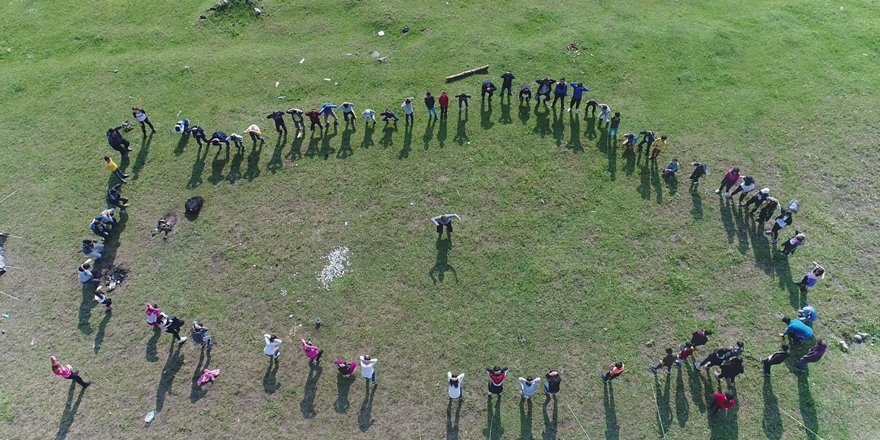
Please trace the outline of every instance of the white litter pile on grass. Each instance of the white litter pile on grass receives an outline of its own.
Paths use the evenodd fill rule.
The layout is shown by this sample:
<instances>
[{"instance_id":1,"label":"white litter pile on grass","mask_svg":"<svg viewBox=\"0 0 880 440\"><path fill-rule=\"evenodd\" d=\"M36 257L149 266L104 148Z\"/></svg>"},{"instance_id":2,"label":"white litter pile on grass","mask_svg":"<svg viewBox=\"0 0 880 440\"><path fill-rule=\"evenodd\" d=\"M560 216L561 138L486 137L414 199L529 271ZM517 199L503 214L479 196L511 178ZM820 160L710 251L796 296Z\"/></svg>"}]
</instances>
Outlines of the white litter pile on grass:
<instances>
[{"instance_id":1,"label":"white litter pile on grass","mask_svg":"<svg viewBox=\"0 0 880 440\"><path fill-rule=\"evenodd\" d=\"M329 290L330 283L337 278L343 276L346 270L346 267L350 265L349 256L350 250L346 247L340 247L333 250L327 257L328 263L318 275L317 279L325 290Z\"/></svg>"}]
</instances>

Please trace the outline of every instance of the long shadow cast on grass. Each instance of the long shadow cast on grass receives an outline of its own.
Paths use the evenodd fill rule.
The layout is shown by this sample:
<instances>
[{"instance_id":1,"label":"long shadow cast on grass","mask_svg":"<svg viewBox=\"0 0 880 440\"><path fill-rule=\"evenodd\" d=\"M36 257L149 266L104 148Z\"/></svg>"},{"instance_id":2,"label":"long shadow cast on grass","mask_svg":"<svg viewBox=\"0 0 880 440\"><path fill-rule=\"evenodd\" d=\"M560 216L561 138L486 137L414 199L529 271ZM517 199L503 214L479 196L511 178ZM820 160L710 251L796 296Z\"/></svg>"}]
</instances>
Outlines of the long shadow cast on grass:
<instances>
[{"instance_id":1,"label":"long shadow cast on grass","mask_svg":"<svg viewBox=\"0 0 880 440\"><path fill-rule=\"evenodd\" d=\"M586 128L585 133L586 137L590 140L597 139L598 135L596 128L597 120L594 114L592 117L586 117L586 111L585 114Z\"/></svg>"},{"instance_id":2,"label":"long shadow cast on grass","mask_svg":"<svg viewBox=\"0 0 880 440\"><path fill-rule=\"evenodd\" d=\"M626 176L631 176L634 174L637 162L635 153L629 148L625 148L622 154L622 158L624 159L623 171ZM644 168L641 169L644 170Z\"/></svg>"},{"instance_id":3,"label":"long shadow cast on grass","mask_svg":"<svg viewBox=\"0 0 880 440\"><path fill-rule=\"evenodd\" d=\"M336 154L336 159L345 159L350 157L353 155L353 151L351 143L351 139L352 135L355 131L353 122L351 125L347 124L341 135L340 147Z\"/></svg>"},{"instance_id":4,"label":"long shadow cast on grass","mask_svg":"<svg viewBox=\"0 0 880 440\"><path fill-rule=\"evenodd\" d=\"M144 137L141 144L141 148L139 149L134 163L132 169L132 179L134 180L138 179L139 173L143 168L145 164L149 151L153 136L152 131L148 136Z\"/></svg>"},{"instance_id":5,"label":"long shadow cast on grass","mask_svg":"<svg viewBox=\"0 0 880 440\"><path fill-rule=\"evenodd\" d=\"M422 137L423 147L426 152L429 148L429 144L433 138L433 128L436 123L436 119L429 119L429 121L426 125L425 130Z\"/></svg>"},{"instance_id":6,"label":"long shadow cast on grass","mask_svg":"<svg viewBox=\"0 0 880 440\"><path fill-rule=\"evenodd\" d=\"M197 153L192 167L190 180L187 185L187 188L192 189L197 187L203 183L202 176L204 172L205 162L207 160L208 150L207 146L200 146L197 151Z\"/></svg>"},{"instance_id":7,"label":"long shadow cast on grass","mask_svg":"<svg viewBox=\"0 0 880 440\"><path fill-rule=\"evenodd\" d=\"M174 378L182 366L183 362L183 358L180 352L180 345L173 338L172 340L165 365L163 367L156 393L156 403L155 410L158 414L163 409L166 396L172 389Z\"/></svg>"},{"instance_id":8,"label":"long shadow cast on grass","mask_svg":"<svg viewBox=\"0 0 880 440\"><path fill-rule=\"evenodd\" d=\"M157 324L152 327L153 334L146 344L145 355L145 360L149 362L156 362L159 360L158 356L157 347L157 343L162 333L160 328Z\"/></svg>"},{"instance_id":9,"label":"long shadow cast on grass","mask_svg":"<svg viewBox=\"0 0 880 440\"><path fill-rule=\"evenodd\" d=\"M230 169L226 177L226 181L230 183L234 183L242 177L241 167L244 157L244 150L237 150L235 154L232 157L230 164ZM252 147L256 149L256 146Z\"/></svg>"},{"instance_id":10,"label":"long shadow cast on grass","mask_svg":"<svg viewBox=\"0 0 880 440\"><path fill-rule=\"evenodd\" d=\"M59 425L59 429L55 437L56 440L65 440L74 421L77 412L85 391L82 387L74 402L75 389L76 385L74 381L71 382L68 395Z\"/></svg>"},{"instance_id":11,"label":"long shadow cast on grass","mask_svg":"<svg viewBox=\"0 0 880 440\"><path fill-rule=\"evenodd\" d=\"M736 202L731 201L730 203L732 206L734 225L737 241L737 250L744 256L749 250L751 238L749 237L750 229L741 206Z\"/></svg>"},{"instance_id":12,"label":"long shadow cast on grass","mask_svg":"<svg viewBox=\"0 0 880 440\"><path fill-rule=\"evenodd\" d=\"M552 135L556 145L558 148L562 145L565 133L565 127L563 122L563 118L561 113L565 112L561 108L558 115L555 105L552 109Z\"/></svg>"},{"instance_id":13,"label":"long shadow cast on grass","mask_svg":"<svg viewBox=\"0 0 880 440\"><path fill-rule=\"evenodd\" d=\"M262 150L263 143L260 143L259 146L254 146L248 155L247 162L247 168L244 174L244 178L250 182L257 178L261 174L259 165L260 157Z\"/></svg>"},{"instance_id":14,"label":"long shadow cast on grass","mask_svg":"<svg viewBox=\"0 0 880 440\"><path fill-rule=\"evenodd\" d=\"M191 381L191 388L190 399L191 403L195 403L206 395L207 391L198 385L198 379L202 376L203 370L208 368L211 360L211 355L210 350L207 350L203 345L200 351L199 359L195 368Z\"/></svg>"},{"instance_id":15,"label":"long shadow cast on grass","mask_svg":"<svg viewBox=\"0 0 880 440\"><path fill-rule=\"evenodd\" d=\"M763 399L764 407L762 423L763 431L768 440L778 440L782 438L783 430L782 423L778 406L778 401L773 390L771 377L763 377Z\"/></svg>"},{"instance_id":16,"label":"long shadow cast on grass","mask_svg":"<svg viewBox=\"0 0 880 440\"><path fill-rule=\"evenodd\" d=\"M488 130L490 129L495 125L491 118L492 110L492 100L488 100L488 105L484 99L481 104L481 110L480 108L481 118L481 128L484 130Z\"/></svg>"},{"instance_id":17,"label":"long shadow cast on grass","mask_svg":"<svg viewBox=\"0 0 880 440\"><path fill-rule=\"evenodd\" d=\"M285 157L293 161L298 160L302 158L302 153L301 149L305 138L304 135L304 130L298 130L296 135L291 143L291 147L288 153Z\"/></svg>"},{"instance_id":18,"label":"long shadow cast on grass","mask_svg":"<svg viewBox=\"0 0 880 440\"><path fill-rule=\"evenodd\" d=\"M617 419L614 398L613 386L609 381L604 384L603 400L605 419L605 439L619 439L619 425Z\"/></svg>"},{"instance_id":19,"label":"long shadow cast on grass","mask_svg":"<svg viewBox=\"0 0 880 440\"><path fill-rule=\"evenodd\" d=\"M459 440L460 430L460 414L462 406L462 399L456 399L456 409L453 416L452 406L453 408L453 400L449 399L447 407L446 418L446 440Z\"/></svg>"},{"instance_id":20,"label":"long shadow cast on grass","mask_svg":"<svg viewBox=\"0 0 880 440\"><path fill-rule=\"evenodd\" d=\"M375 144L373 140L373 136L375 132L376 122L366 122L365 124L363 137L360 146L363 149L367 149Z\"/></svg>"},{"instance_id":21,"label":"long shadow cast on grass","mask_svg":"<svg viewBox=\"0 0 880 440\"><path fill-rule=\"evenodd\" d=\"M692 200L692 205L691 214L694 219L699 220L703 219L703 210L701 194L699 185L689 187Z\"/></svg>"},{"instance_id":22,"label":"long shadow cast on grass","mask_svg":"<svg viewBox=\"0 0 880 440\"><path fill-rule=\"evenodd\" d=\"M659 415L660 431L661 435L667 431L668 431L673 422L672 410L670 405L669 396L672 380L672 376L667 373L664 387L661 389L657 373L654 376L654 389L657 407Z\"/></svg>"},{"instance_id":23,"label":"long shadow cast on grass","mask_svg":"<svg viewBox=\"0 0 880 440\"><path fill-rule=\"evenodd\" d=\"M280 387L277 381L277 372L279 367L279 363L277 358L270 357L265 374L264 373L263 384L264 392L267 394L272 394L276 392Z\"/></svg>"},{"instance_id":24,"label":"long shadow cast on grass","mask_svg":"<svg viewBox=\"0 0 880 440\"><path fill-rule=\"evenodd\" d=\"M468 111L463 112L459 111L457 121L456 134L454 138L454 142L456 142L460 145L465 145L463 144L469 143L469 138L466 127L468 120ZM462 119L462 115L464 116Z\"/></svg>"},{"instance_id":25,"label":"long shadow cast on grass","mask_svg":"<svg viewBox=\"0 0 880 440\"><path fill-rule=\"evenodd\" d=\"M287 137L287 133L285 131L284 135L278 138L275 145L272 156L269 162L266 167L268 171L274 174L279 170L283 168L283 164L282 160L283 150L286 146Z\"/></svg>"},{"instance_id":26,"label":"long shadow cast on grass","mask_svg":"<svg viewBox=\"0 0 880 440\"><path fill-rule=\"evenodd\" d=\"M337 151L331 146L331 140L338 135L338 126L334 124L332 133L328 127L325 131L324 135L321 140L321 157L326 160Z\"/></svg>"},{"instance_id":27,"label":"long shadow cast on grass","mask_svg":"<svg viewBox=\"0 0 880 440\"><path fill-rule=\"evenodd\" d=\"M445 241L438 236L435 245L437 252L435 264L429 271L429 276L434 284L443 283L445 279L445 272L451 272L457 283L458 279L457 273L453 267L448 263L448 256L449 252L452 248L452 240L449 236Z\"/></svg>"},{"instance_id":28,"label":"long shadow cast on grass","mask_svg":"<svg viewBox=\"0 0 880 440\"><path fill-rule=\"evenodd\" d=\"M676 415L679 427L685 427L690 415L690 405L685 394L684 382L683 377L682 370L684 366L677 368L676 377L676 393L675 397Z\"/></svg>"},{"instance_id":29,"label":"long shadow cast on grass","mask_svg":"<svg viewBox=\"0 0 880 440\"><path fill-rule=\"evenodd\" d=\"M361 432L366 432L375 422L372 417L372 410L374 398L377 387L376 385L370 386L370 381L365 381L364 399L361 406L359 416L359 428Z\"/></svg>"},{"instance_id":30,"label":"long shadow cast on grass","mask_svg":"<svg viewBox=\"0 0 880 440\"><path fill-rule=\"evenodd\" d=\"M309 142L305 154L306 157L313 158L318 152L318 145L319 147L321 137L323 137L323 126L319 129L320 137L315 137L315 130L310 132Z\"/></svg>"},{"instance_id":31,"label":"long shadow cast on grass","mask_svg":"<svg viewBox=\"0 0 880 440\"><path fill-rule=\"evenodd\" d=\"M569 122L570 137L566 147L570 148L574 153L580 153L584 151L583 145L582 145L580 137L581 136L580 129L580 120L577 114L573 113L570 113Z\"/></svg>"},{"instance_id":32,"label":"long shadow cast on grass","mask_svg":"<svg viewBox=\"0 0 880 440\"><path fill-rule=\"evenodd\" d=\"M334 410L341 415L347 412L351 405L349 397L350 388L356 380L356 378L351 376L347 377L343 377L342 375L337 375L337 397L334 403Z\"/></svg>"},{"instance_id":33,"label":"long shadow cast on grass","mask_svg":"<svg viewBox=\"0 0 880 440\"><path fill-rule=\"evenodd\" d=\"M187 133L179 135L181 136L173 152L175 156L180 156L184 152L186 147L188 144L190 137L191 136Z\"/></svg>"},{"instance_id":34,"label":"long shadow cast on grass","mask_svg":"<svg viewBox=\"0 0 880 440\"><path fill-rule=\"evenodd\" d=\"M550 127L549 110L546 104L542 105L537 102L534 111L536 119L535 126L532 131L539 136L543 138L551 133Z\"/></svg>"},{"instance_id":35,"label":"long shadow cast on grass","mask_svg":"<svg viewBox=\"0 0 880 440\"><path fill-rule=\"evenodd\" d=\"M438 144L440 148L445 147L446 140L448 137L448 119L445 117L440 120L437 136Z\"/></svg>"},{"instance_id":36,"label":"long shadow cast on grass","mask_svg":"<svg viewBox=\"0 0 880 440\"><path fill-rule=\"evenodd\" d=\"M412 140L412 136L413 124L405 126L404 130L404 134L403 145L398 157L399 160L407 159L411 150Z\"/></svg>"},{"instance_id":37,"label":"long shadow cast on grass","mask_svg":"<svg viewBox=\"0 0 880 440\"><path fill-rule=\"evenodd\" d=\"M211 163L211 176L206 180L210 183L215 185L225 180L225 176L223 175L223 171L230 158L230 148L226 147L225 150L225 155L220 156L224 148L223 146L218 147L214 157Z\"/></svg>"},{"instance_id":38,"label":"long shadow cast on grass","mask_svg":"<svg viewBox=\"0 0 880 440\"><path fill-rule=\"evenodd\" d=\"M719 214L727 236L727 240L729 244L732 244L736 233L736 226L734 225L732 209L732 203L722 194L718 195L719 203Z\"/></svg>"},{"instance_id":39,"label":"long shadow cast on grass","mask_svg":"<svg viewBox=\"0 0 880 440\"><path fill-rule=\"evenodd\" d=\"M491 394L487 398L487 425L483 433L487 440L499 440L503 438L504 430L501 423L501 396L497 396L493 407L492 401L493 399Z\"/></svg>"},{"instance_id":40,"label":"long shadow cast on grass","mask_svg":"<svg viewBox=\"0 0 880 440\"><path fill-rule=\"evenodd\" d=\"M499 120L499 124L506 125L512 124L513 121L511 115L511 106L510 97L508 97L506 105L503 98L500 99L500 103L501 115Z\"/></svg>"},{"instance_id":41,"label":"long shadow cast on grass","mask_svg":"<svg viewBox=\"0 0 880 440\"><path fill-rule=\"evenodd\" d=\"M531 117L531 112L530 103L521 101L518 110L518 116L520 121L522 125L527 125Z\"/></svg>"},{"instance_id":42,"label":"long shadow cast on grass","mask_svg":"<svg viewBox=\"0 0 880 440\"><path fill-rule=\"evenodd\" d=\"M553 414L551 419L548 409L550 400L549 396L543 405L543 417L544 429L542 433L542 440L556 440L558 431L558 401L553 397Z\"/></svg>"},{"instance_id":43,"label":"long shadow cast on grass","mask_svg":"<svg viewBox=\"0 0 880 440\"><path fill-rule=\"evenodd\" d=\"M817 414L814 401L810 389L808 373L802 373L798 375L798 390L800 414L807 431L806 438L810 440L815 440L818 438L816 434L819 430Z\"/></svg>"},{"instance_id":44,"label":"long shadow cast on grass","mask_svg":"<svg viewBox=\"0 0 880 440\"><path fill-rule=\"evenodd\" d=\"M319 380L323 370L319 365L310 365L310 369L304 387L303 399L300 404L300 408L303 419L311 419L315 417L316 413L314 403L316 397L318 380Z\"/></svg>"},{"instance_id":45,"label":"long shadow cast on grass","mask_svg":"<svg viewBox=\"0 0 880 440\"><path fill-rule=\"evenodd\" d=\"M659 204L663 204L663 193L660 180L660 173L657 161L651 161L650 168L650 174L651 186L653 187L655 196L655 203Z\"/></svg>"},{"instance_id":46,"label":"long shadow cast on grass","mask_svg":"<svg viewBox=\"0 0 880 440\"><path fill-rule=\"evenodd\" d=\"M533 439L532 427L533 423L532 410L532 403L531 399L526 399L521 397L519 404L520 420L520 438L523 440L529 440Z\"/></svg>"},{"instance_id":47,"label":"long shadow cast on grass","mask_svg":"<svg viewBox=\"0 0 880 440\"><path fill-rule=\"evenodd\" d=\"M93 350L95 354L98 354L103 344L106 328L111 318L111 313L105 312L104 316L98 328L93 344Z\"/></svg>"}]
</instances>

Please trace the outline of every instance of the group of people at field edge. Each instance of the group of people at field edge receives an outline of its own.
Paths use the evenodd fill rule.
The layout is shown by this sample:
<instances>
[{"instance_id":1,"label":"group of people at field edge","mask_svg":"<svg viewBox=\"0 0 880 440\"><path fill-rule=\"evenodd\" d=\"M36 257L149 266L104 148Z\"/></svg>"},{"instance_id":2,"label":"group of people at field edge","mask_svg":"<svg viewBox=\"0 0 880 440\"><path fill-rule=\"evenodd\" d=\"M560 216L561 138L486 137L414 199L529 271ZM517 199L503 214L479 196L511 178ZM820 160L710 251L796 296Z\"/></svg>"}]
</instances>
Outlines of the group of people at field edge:
<instances>
[{"instance_id":1,"label":"group of people at field edge","mask_svg":"<svg viewBox=\"0 0 880 440\"><path fill-rule=\"evenodd\" d=\"M697 351L708 344L712 330L696 330L687 341L679 345L677 352L671 347L665 349L665 356L647 368L655 375L664 368L669 375L674 367L681 368L687 360L699 372L718 368L713 377L728 384L727 392L714 392L710 405L713 414L736 405L735 378L745 372L743 362L744 342L737 341L729 347L718 347L706 350L702 360L697 362ZM95 299L109 314L112 309L111 286L99 286L101 278L97 268L117 223L116 210L125 217L129 202L120 192L127 176L110 156L104 156L105 166L119 181L111 186L106 195L107 207L96 216L88 228L98 237L82 240L82 251L88 258L78 269L80 283L95 286ZM765 231L776 245L780 231L793 224L793 215L799 211L799 201L793 200L786 205L770 195L770 188L759 188L754 177L743 174L734 166L725 173L716 192L727 201L737 197L738 206L752 214L758 213L757 222L761 225L775 216L771 227ZM295 107L267 114L279 134L285 137L288 131L285 119L289 115L299 138L306 127L306 117L311 131L339 124L338 109L345 124L354 124L357 119L354 103L346 101L337 106L328 101L307 111ZM762 359L761 374L769 377L772 366L785 362L789 356L791 344L803 344L814 339L812 325L819 315L811 305L804 305L795 318L781 317L786 327L779 335L784 339L778 350ZM210 351L215 344L208 328L194 320L188 337L179 335L186 321L171 314L163 313L157 304L149 302L145 304L146 322L154 331L170 333L180 348L189 338L201 349ZM544 77L536 80L535 105L550 105L568 111L578 113L588 88L584 83ZM173 126L174 133L194 138L199 145L234 146L241 152L245 149L243 135L215 131L208 138L204 128L184 118ZM621 143L626 152L636 149L654 162L668 146L668 135L658 135L652 130L624 133ZM599 127L607 131L608 138L616 143L621 120L620 112L613 112L610 106L590 98L584 104L585 118L597 118ZM543 377L528 375L518 378L520 396L530 400L542 384L548 399L560 393L561 373L551 369ZM376 366L379 360L367 353L349 361L339 356L334 362L339 375L347 378L353 376L359 368L361 377L370 384L377 385ZM444 90L437 97L426 91L424 102L429 120L447 118L451 96ZM132 130L134 125L128 121L107 130L109 146L125 157L132 149L121 131ZM486 369L488 396L501 396L509 369L496 366ZM819 361L827 351L827 343L820 339L792 366L795 372L805 372L807 364ZM449 371L446 376L448 398L452 401L463 399L465 373ZM380 117L387 124L396 124L401 117L389 107L381 112L367 107L360 114L366 124L375 124ZM307 339L301 338L299 347L311 366L318 366L325 351ZM264 354L277 366L283 340L272 334L264 334ZM53 373L88 387L73 366L60 364L53 355L51 359ZM825 268L814 262L813 267L797 285L804 293L825 276ZM626 364L618 359L599 375L606 387L626 372ZM444 214L430 219L440 238L444 231L451 236L453 220L462 218L457 214ZM795 231L794 235L783 243L782 254L786 256L795 252L807 239L803 232ZM692 191L697 188L702 177L709 174L708 164L693 161L690 177ZM133 106L132 113L146 138L146 128L156 132L151 120L143 109ZM406 126L414 125L415 97L407 97L400 105ZM515 77L510 71L501 75L500 97L510 99ZM481 100L491 102L498 88L491 79L481 82ZM518 98L521 106L529 106L533 97L532 82L520 85ZM253 143L264 143L265 139L258 125L252 124L243 131ZM682 168L677 158L672 158L663 171L663 178L673 178ZM198 381L199 386L212 382L221 372L205 368ZM470 95L462 93L455 95L459 112L468 112Z\"/></svg>"}]
</instances>

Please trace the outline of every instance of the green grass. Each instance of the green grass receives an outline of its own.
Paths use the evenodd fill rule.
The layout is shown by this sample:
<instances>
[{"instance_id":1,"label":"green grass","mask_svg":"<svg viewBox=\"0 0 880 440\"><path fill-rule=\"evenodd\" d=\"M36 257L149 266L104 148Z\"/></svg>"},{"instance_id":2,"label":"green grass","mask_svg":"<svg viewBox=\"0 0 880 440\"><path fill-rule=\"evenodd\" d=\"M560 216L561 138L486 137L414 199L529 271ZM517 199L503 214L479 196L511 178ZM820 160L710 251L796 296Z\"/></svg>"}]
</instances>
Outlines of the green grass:
<instances>
[{"instance_id":1,"label":"green grass","mask_svg":"<svg viewBox=\"0 0 880 440\"><path fill-rule=\"evenodd\" d=\"M0 279L0 290L23 300L0 298L3 355L0 365L0 438L294 437L437 438L446 433L445 371L466 372L458 438L771 438L873 438L880 430L875 347L854 345L847 354L835 349L802 378L777 367L772 381L761 381L758 360L774 350L781 326L772 313L789 312L803 300L793 284L815 259L831 273L807 298L821 311L816 333L833 342L855 331L877 332L878 238L877 63L880 30L872 1L566 2L555 6L522 2L261 2L268 12L256 20L243 14L197 19L212 2L52 2L31 0L3 4L0 32L0 198L17 191L1 204L0 227L27 240L9 239L6 250L10 272ZM364 128L279 143L265 115L277 109L348 100L380 111L427 90L478 95L480 76L445 86L443 76L488 63L493 79L509 68L517 75L516 85L546 75L586 81L595 97L623 114L621 133L651 128L671 136L664 158L708 161L712 172L697 192L663 182L654 169L592 135L589 122L493 102L491 109L474 100L466 123L452 108L449 122L429 128L421 107L412 132ZM106 128L128 118L131 105L144 106L160 131L146 144L135 130L126 194L134 203L112 260L132 269L108 320L74 280L89 219L102 208L108 177L101 164ZM644 367L701 325L717 330L713 345L745 340L747 373L738 380L739 407L726 416L708 417L705 398L716 384L686 370L655 381ZM807 244L786 262L747 219L711 192L724 169L737 165L784 201L797 197L804 207L793 225L810 235ZM188 321L203 320L219 341L209 363L223 371L217 383L200 392L190 386L203 360L190 344L174 356L166 334L153 343L141 307L149 299ZM379 387L367 412L360 381L343 398L329 361L316 382L294 344L303 335L325 347L327 361L370 351L379 358ZM237 131L257 122L269 136L266 145L239 156L183 145L170 131L179 114L208 130ZM518 407L516 377L542 374L551 367L561 370L565 380L558 407ZM196 222L183 221L167 241L149 237L156 220L194 195L205 196L206 206ZM513 370L498 418L485 407L483 368L497 364ZM96 382L80 401L48 370L52 353ZM325 291L315 280L329 252L341 245L351 248L350 271ZM261 335L272 331L285 340L276 379L267 378ZM454 242L437 242L428 219L442 212L459 212ZM629 364L609 402L597 375L616 358ZM142 416L162 404L150 428L143 428ZM378 64L368 54L377 49L390 63ZM326 322L319 331L310 324L316 315ZM576 40L581 54L564 50Z\"/></svg>"}]
</instances>

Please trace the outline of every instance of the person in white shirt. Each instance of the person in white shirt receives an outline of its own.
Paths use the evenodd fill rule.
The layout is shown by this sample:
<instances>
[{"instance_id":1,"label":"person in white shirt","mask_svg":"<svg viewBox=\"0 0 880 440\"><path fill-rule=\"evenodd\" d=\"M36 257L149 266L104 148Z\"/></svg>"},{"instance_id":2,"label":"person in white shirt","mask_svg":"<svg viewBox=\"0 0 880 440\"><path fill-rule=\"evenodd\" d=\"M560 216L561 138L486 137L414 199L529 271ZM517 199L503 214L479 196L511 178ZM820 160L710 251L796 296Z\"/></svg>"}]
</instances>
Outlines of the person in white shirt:
<instances>
[{"instance_id":1,"label":"person in white shirt","mask_svg":"<svg viewBox=\"0 0 880 440\"><path fill-rule=\"evenodd\" d=\"M84 284L92 282L99 283L100 281L100 277L94 275L92 271L90 270L91 268L92 259L87 259L78 269L78 278L80 283Z\"/></svg>"},{"instance_id":2,"label":"person in white shirt","mask_svg":"<svg viewBox=\"0 0 880 440\"><path fill-rule=\"evenodd\" d=\"M118 223L114 216L115 212L115 208L108 208L110 209L103 210L96 219L98 219L102 224L114 226Z\"/></svg>"},{"instance_id":3,"label":"person in white shirt","mask_svg":"<svg viewBox=\"0 0 880 440\"><path fill-rule=\"evenodd\" d=\"M156 132L156 131L148 116L142 108L136 107L132 107L132 114L139 123L142 129L143 135L146 136L145 125L149 125L151 129L151 134Z\"/></svg>"},{"instance_id":4,"label":"person in white shirt","mask_svg":"<svg viewBox=\"0 0 880 440\"><path fill-rule=\"evenodd\" d=\"M413 105L414 101L414 97L409 97L402 103L401 107L405 114L405 124L408 125L414 123L414 110Z\"/></svg>"},{"instance_id":5,"label":"person in white shirt","mask_svg":"<svg viewBox=\"0 0 880 440\"><path fill-rule=\"evenodd\" d=\"M445 215L438 216L431 219L432 223L436 226L436 230L438 234L438 239L442 236L443 230L445 226L447 232L447 236L450 237L453 231L452 220L453 218L461 220L459 214L443 214Z\"/></svg>"},{"instance_id":6,"label":"person in white shirt","mask_svg":"<svg viewBox=\"0 0 880 440\"><path fill-rule=\"evenodd\" d=\"M448 395L450 400L461 400L463 392L462 387L465 374L463 373L453 376L451 371L447 373L448 383Z\"/></svg>"},{"instance_id":7,"label":"person in white shirt","mask_svg":"<svg viewBox=\"0 0 880 440\"><path fill-rule=\"evenodd\" d=\"M231 133L229 136L229 140L234 144L239 152L243 151L245 148L244 143L243 145L244 138L240 135L236 133Z\"/></svg>"},{"instance_id":8,"label":"person in white shirt","mask_svg":"<svg viewBox=\"0 0 880 440\"><path fill-rule=\"evenodd\" d=\"M538 387L539 381L540 383L540 378L533 378L531 375L526 378L520 377L519 381L521 388L521 393L523 398L527 399L531 399L534 395Z\"/></svg>"},{"instance_id":9,"label":"person in white shirt","mask_svg":"<svg viewBox=\"0 0 880 440\"><path fill-rule=\"evenodd\" d=\"M744 176L741 182L736 189L732 192L726 195L727 198L730 199L738 193L741 193L739 198L738 205L742 206L745 198L750 192L756 188L756 182L752 176Z\"/></svg>"},{"instance_id":10,"label":"person in white shirt","mask_svg":"<svg viewBox=\"0 0 880 440\"><path fill-rule=\"evenodd\" d=\"M375 124L377 122L376 113L373 109L368 108L362 112L362 116L364 117L365 123L365 124L369 124L370 120L371 121Z\"/></svg>"},{"instance_id":11,"label":"person in white shirt","mask_svg":"<svg viewBox=\"0 0 880 440\"><path fill-rule=\"evenodd\" d=\"M349 123L353 123L356 119L355 113L353 112L355 105L350 102L343 102L339 107L343 113L343 118L347 125Z\"/></svg>"},{"instance_id":12,"label":"person in white shirt","mask_svg":"<svg viewBox=\"0 0 880 440\"><path fill-rule=\"evenodd\" d=\"M264 348L264 354L274 360L278 358L280 354L280 350L279 346L283 341L274 335L264 334L265 347Z\"/></svg>"},{"instance_id":13,"label":"person in white shirt","mask_svg":"<svg viewBox=\"0 0 880 440\"><path fill-rule=\"evenodd\" d=\"M361 374L365 381L372 381L373 385L377 385L375 366L379 359L373 358L368 354L366 355L360 356L360 362Z\"/></svg>"},{"instance_id":14,"label":"person in white shirt","mask_svg":"<svg viewBox=\"0 0 880 440\"><path fill-rule=\"evenodd\" d=\"M599 125L600 125L603 120L606 124L610 122L611 110L610 106L603 104L599 104L598 109L599 107L600 113L598 119L600 121Z\"/></svg>"}]
</instances>

